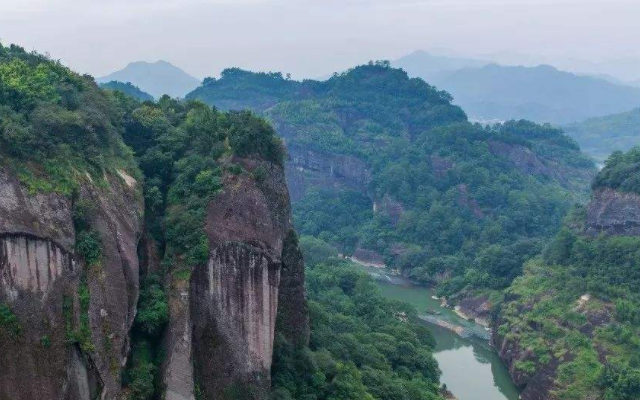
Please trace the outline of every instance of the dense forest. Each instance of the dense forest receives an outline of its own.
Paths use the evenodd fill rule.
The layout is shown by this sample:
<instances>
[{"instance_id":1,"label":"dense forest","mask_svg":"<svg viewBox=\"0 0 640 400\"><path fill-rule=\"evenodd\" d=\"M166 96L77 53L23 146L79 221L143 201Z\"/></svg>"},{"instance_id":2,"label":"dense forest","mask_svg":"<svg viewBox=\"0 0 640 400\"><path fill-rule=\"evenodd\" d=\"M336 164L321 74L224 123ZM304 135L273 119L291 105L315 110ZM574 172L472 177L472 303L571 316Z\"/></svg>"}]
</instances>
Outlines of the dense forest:
<instances>
[{"instance_id":1,"label":"dense forest","mask_svg":"<svg viewBox=\"0 0 640 400\"><path fill-rule=\"evenodd\" d=\"M302 237L300 241L306 260L307 290L311 322L311 342L308 350L296 351L281 336L277 339L272 373L274 390L272 400L366 399L431 400L441 399L438 382L440 372L432 354L435 343L430 331L418 320L416 310L412 307L385 299L371 277L353 267L350 262L337 258L336 250L322 241L312 237Z\"/></svg>"},{"instance_id":2,"label":"dense forest","mask_svg":"<svg viewBox=\"0 0 640 400\"><path fill-rule=\"evenodd\" d=\"M419 79L409 79L404 71L391 68L385 61L361 66L322 82L310 81L297 82L275 73L253 73L236 69L224 71L220 79L207 78L200 88L188 95L222 108L252 108L266 116L285 140L293 159L289 171L290 186L294 192L297 186L290 178L298 173L310 182L299 199L294 198L294 217L301 234L315 236L351 255L360 248L380 254L388 266L399 269L425 283L440 283L441 294L449 295L479 289L504 289L522 270L522 262L540 251L542 238L552 236L560 226L560 220L574 202L585 199L595 168L592 162L581 154L576 143L553 127L520 121L485 127L468 123L464 111L451 104L452 97ZM311 151L320 158L336 154L365 163L363 175L371 174L358 188L342 183L339 175L336 184L325 184L310 165L297 165L295 158L303 157Z\"/></svg>"},{"instance_id":3,"label":"dense forest","mask_svg":"<svg viewBox=\"0 0 640 400\"><path fill-rule=\"evenodd\" d=\"M283 165L284 150L281 141L267 122L247 112L220 112L198 101L183 102L164 96L156 103L149 101L142 103L128 90L121 90L120 85L100 89L91 77L78 75L59 63L16 46L0 47L0 166L15 174L34 196L43 193L56 193L72 199L76 237L75 252L87 264L78 293L82 313L78 325L70 317L66 327L67 345L78 345L88 356L96 351L89 324L90 293L86 275L102 268L104 252L99 233L91 226L89 217L96 206L80 198L83 187L87 185L109 194L111 176L142 182L145 207L145 223L162 261L159 270L142 271L136 319L132 331L131 355L121 380L131 400L156 399L163 390L158 374L162 360L161 339L169 317L168 297L165 289L166 274L171 274L174 280L188 280L193 266L206 264L209 255L208 242L204 233L205 207L222 187L221 178L224 173L250 174L232 161L234 157L249 157L267 160L277 165ZM21 332L20 322L8 304L0 303L0 340L18 340ZM258 170L252 179L265 179ZM71 314L74 303L63 305Z\"/></svg>"},{"instance_id":4,"label":"dense forest","mask_svg":"<svg viewBox=\"0 0 640 400\"><path fill-rule=\"evenodd\" d=\"M124 83L117 81L110 81L99 85L101 88L114 91L117 90L122 92L142 102L147 101L154 101L153 96L141 90L141 89L129 82Z\"/></svg>"},{"instance_id":5,"label":"dense forest","mask_svg":"<svg viewBox=\"0 0 640 400\"><path fill-rule=\"evenodd\" d=\"M517 278L505 294L505 301L500 307L497 330L500 336L530 351L529 355L516 362L515 369L526 377L548 368L552 369L553 393L560 399L603 398L607 400L630 400L640 398L640 299L637 288L640 284L640 237L627 235L594 235L586 229L587 209L578 206L566 219L564 228L546 245L542 254L527 263L524 276ZM614 152L594 182L594 190L606 188L629 193L640 193L637 183L640 148L636 148L625 154Z\"/></svg>"},{"instance_id":6,"label":"dense forest","mask_svg":"<svg viewBox=\"0 0 640 400\"><path fill-rule=\"evenodd\" d=\"M32 191L57 191L70 195L77 186L77 180L86 179L85 173L98 180L102 179L104 170L122 169L138 178L139 174L129 148L125 146L121 138L122 128L120 112L116 99L122 95L101 91L90 77L78 75L60 64L35 53L28 53L16 46L5 47L0 45L0 146L1 161L18 171L21 178ZM29 168L32 164L39 163L38 168Z\"/></svg>"},{"instance_id":7,"label":"dense forest","mask_svg":"<svg viewBox=\"0 0 640 400\"><path fill-rule=\"evenodd\" d=\"M223 177L242 176L260 185L267 177L261 166L249 171L237 160L249 158L282 168L287 165L292 191L296 192L293 214L305 257L310 334L309 346L292 343L283 331L276 330L272 372L272 400L409 399L440 400L446 395L440 384L440 371L433 356L434 338L410 306L385 299L372 279L339 255L367 255L424 284L437 284L437 293L455 301L469 295L489 294L497 339L522 350L513 365L517 381L525 381L542 371L553 370L551 393L560 400L581 400L594 396L608 400L634 400L640 396L640 355L639 237L603 234L588 229L588 207L576 204L605 189L626 196L640 196L640 148L612 154L596 177L594 163L581 153L575 141L549 125L516 120L490 126L469 123L463 110L453 105L451 96L382 62L360 66L324 81L294 81L280 73L253 73L237 69L226 70L220 79L209 78L184 101L164 96L155 102L133 85L116 82L99 87L92 77L79 75L55 61L16 46L0 47L0 168L12 173L33 197L51 193L71 201L75 253L86 265L74 294L57 306L63 316L64 343L89 355L97 353L88 310L93 297L88 281L97 278L106 254L94 220L95 206L86 200L86 188L107 194L113 178L142 183L135 191L145 210L139 214L159 265L140 270L139 294L126 365L118 373L129 400L160 399L165 388L159 372L165 358L162 343L170 320L170 283L188 286L195 266L208 264L211 245L205 229L207 210L223 189ZM21 340L26 326L3 297L0 301L0 344ZM51 347L51 336L37 337L43 349ZM198 400L206 398L197 380L193 392ZM254 395L234 391L230 399Z\"/></svg>"}]
</instances>

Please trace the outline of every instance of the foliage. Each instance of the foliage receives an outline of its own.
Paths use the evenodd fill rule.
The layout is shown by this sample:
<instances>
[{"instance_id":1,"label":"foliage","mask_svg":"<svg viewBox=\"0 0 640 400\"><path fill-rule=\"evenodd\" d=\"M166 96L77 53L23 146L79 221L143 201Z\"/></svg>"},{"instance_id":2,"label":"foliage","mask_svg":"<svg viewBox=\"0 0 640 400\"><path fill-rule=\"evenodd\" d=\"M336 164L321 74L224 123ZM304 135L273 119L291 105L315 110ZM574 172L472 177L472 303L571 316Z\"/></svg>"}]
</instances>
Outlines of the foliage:
<instances>
[{"instance_id":1,"label":"foliage","mask_svg":"<svg viewBox=\"0 0 640 400\"><path fill-rule=\"evenodd\" d=\"M303 237L300 241L307 260L317 260L318 264L307 264L307 281L311 326L311 343L309 349L295 349L281 336L277 336L272 374L274 389L272 399L423 399L433 400L440 399L438 382L440 372L432 355L434 340L429 331L417 322L416 310L407 305L387 300L381 295L372 279L354 268L350 263L335 259L322 258L322 254L328 255L330 250L316 239Z\"/></svg>"},{"instance_id":2,"label":"foliage","mask_svg":"<svg viewBox=\"0 0 640 400\"><path fill-rule=\"evenodd\" d=\"M635 147L625 153L617 151L610 155L605 162L605 166L595 179L593 185L593 189L604 188L608 188L615 189L622 192L640 194L640 147Z\"/></svg>"},{"instance_id":3,"label":"foliage","mask_svg":"<svg viewBox=\"0 0 640 400\"><path fill-rule=\"evenodd\" d=\"M517 278L505 294L508 301L501 305L499 333L511 340L517 341L521 347L533 351L537 359L527 361L526 370L530 374L556 357L561 361L556 380L556 396L560 399L585 399L597 394L600 399L636 399L640 394L640 314L640 295L637 288L640 284L640 238L616 236L585 237L565 227L546 247L542 255L527 264L524 276Z\"/></svg>"},{"instance_id":4,"label":"foliage","mask_svg":"<svg viewBox=\"0 0 640 400\"><path fill-rule=\"evenodd\" d=\"M119 81L111 81L99 85L102 89L114 91L119 91L139 101L145 102L146 101L152 101L155 99L151 95L141 90L141 89L129 82L124 83Z\"/></svg>"},{"instance_id":5,"label":"foliage","mask_svg":"<svg viewBox=\"0 0 640 400\"><path fill-rule=\"evenodd\" d=\"M123 383L127 389L129 400L148 400L153 398L158 392L156 382L156 375L160 364L160 360L157 356L153 358L154 353L149 342L143 339L138 338L134 338L133 344L128 367L125 372L123 378Z\"/></svg>"},{"instance_id":6,"label":"foliage","mask_svg":"<svg viewBox=\"0 0 640 400\"><path fill-rule=\"evenodd\" d=\"M441 286L442 295L487 288L504 289L522 270L522 262L538 252L543 239L551 236L559 229L561 220L574 202L586 199L590 177L595 171L594 163L580 153L577 144L558 129L525 121L512 121L488 127L470 124L461 109L451 104L451 96L418 79L410 79L404 71L391 68L383 61L355 67L324 82L311 81L295 82L276 74L258 74L234 69L217 80L210 80L188 96L222 107L250 108L265 115L285 139L290 153L316 152L316 157L328 157L333 165L346 155L359 159L368 171L347 159L343 170L333 173L338 181L344 173L365 176L370 173L371 179L362 178L361 188L316 184L312 178L303 198L293 203L294 220L300 233L316 237L330 243L342 253L350 254L360 247L381 253L390 267L399 268L425 283L433 283L438 276L451 274L450 281ZM393 219L384 207L390 201L403 210Z\"/></svg>"},{"instance_id":7,"label":"foliage","mask_svg":"<svg viewBox=\"0 0 640 400\"><path fill-rule=\"evenodd\" d=\"M100 264L102 255L102 244L99 236L97 232L90 230L92 231L82 231L77 234L76 243L76 252L86 263L90 267Z\"/></svg>"},{"instance_id":8,"label":"foliage","mask_svg":"<svg viewBox=\"0 0 640 400\"><path fill-rule=\"evenodd\" d=\"M135 175L137 170L130 153L120 139L121 122L116 103L112 101L110 95L99 90L92 78L78 75L60 64L36 53L28 53L18 46L3 47L0 43L0 152L4 164L10 166L18 165L18 176L34 191L55 191L70 195L76 182L85 179L87 173L95 179L102 180L105 172L119 168L124 169Z\"/></svg>"},{"instance_id":9,"label":"foliage","mask_svg":"<svg viewBox=\"0 0 640 400\"><path fill-rule=\"evenodd\" d=\"M4 304L0 304L0 330L3 330L13 337L17 337L21 333L22 329L19 321L16 315L8 305Z\"/></svg>"},{"instance_id":10,"label":"foliage","mask_svg":"<svg viewBox=\"0 0 640 400\"><path fill-rule=\"evenodd\" d=\"M159 275L147 275L141 284L138 305L138 311L135 322L138 329L149 337L158 337L161 333L163 329L169 321L169 310L166 295Z\"/></svg>"},{"instance_id":11,"label":"foliage","mask_svg":"<svg viewBox=\"0 0 640 400\"><path fill-rule=\"evenodd\" d=\"M174 279L184 280L189 279L192 268L206 264L209 256L209 243L204 229L207 207L223 187L224 173L242 174L247 172L232 162L234 157L262 159L282 166L284 154L282 145L271 127L262 120L247 112L222 113L197 101L181 102L164 96L156 103L134 103L122 98L125 142L132 148L144 174L145 212L146 222L163 258L163 264ZM132 400L152 399L162 391L156 376L160 366L160 338L169 318L167 294L160 275L147 275L141 279L140 295L132 340L135 353L126 369L126 384Z\"/></svg>"}]
</instances>

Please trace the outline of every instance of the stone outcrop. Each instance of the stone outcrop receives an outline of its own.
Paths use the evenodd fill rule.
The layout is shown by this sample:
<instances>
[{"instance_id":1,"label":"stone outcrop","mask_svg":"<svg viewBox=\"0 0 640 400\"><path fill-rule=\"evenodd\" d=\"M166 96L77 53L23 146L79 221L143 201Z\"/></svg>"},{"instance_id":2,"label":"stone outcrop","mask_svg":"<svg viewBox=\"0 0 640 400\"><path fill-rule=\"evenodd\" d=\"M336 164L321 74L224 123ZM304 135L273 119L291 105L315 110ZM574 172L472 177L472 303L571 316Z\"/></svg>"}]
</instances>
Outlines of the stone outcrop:
<instances>
[{"instance_id":1,"label":"stone outcrop","mask_svg":"<svg viewBox=\"0 0 640 400\"><path fill-rule=\"evenodd\" d=\"M473 320L477 323L484 326L489 326L491 317L491 311L492 305L487 295L472 297L466 297L459 302L455 309L462 317L469 320Z\"/></svg>"},{"instance_id":2,"label":"stone outcrop","mask_svg":"<svg viewBox=\"0 0 640 400\"><path fill-rule=\"evenodd\" d=\"M595 191L587 210L586 230L588 234L593 235L605 234L614 235L640 235L640 196L632 193L624 193L608 188L603 188Z\"/></svg>"},{"instance_id":3,"label":"stone outcrop","mask_svg":"<svg viewBox=\"0 0 640 400\"><path fill-rule=\"evenodd\" d=\"M234 160L251 173L259 167L267 171L265 179L257 181L248 174L234 175L230 174L225 177L223 190L209 205L207 212L206 230L209 242L210 254L208 265L196 266L192 274L189 297L193 336L192 348L195 383L206 399L233 398L241 393L246 398L266 398L270 385L270 371L279 298L288 299L299 303L284 317L306 323L306 311L304 299L302 263L296 241L292 242L292 227L288 193L282 168L269 163L246 160ZM307 332L304 326L301 340L306 341ZM281 280L285 285L280 293Z\"/></svg>"},{"instance_id":4,"label":"stone outcrop","mask_svg":"<svg viewBox=\"0 0 640 400\"><path fill-rule=\"evenodd\" d=\"M385 261L383 256L375 251L368 249L358 247L354 252L351 259L356 262L365 265L377 267L381 268L385 266Z\"/></svg>"},{"instance_id":5,"label":"stone outcrop","mask_svg":"<svg viewBox=\"0 0 640 400\"><path fill-rule=\"evenodd\" d=\"M557 370L562 360L554 358L546 364L537 368L534 373L529 374L517 368L517 362L531 361L535 363L537 359L535 355L531 350L523 349L517 341L509 338L508 336L502 336L494 329L492 340L493 344L499 355L505 364L514 383L521 391L520 400L551 400L550 391L554 388L554 384L557 374ZM496 326L501 324L500 320Z\"/></svg>"},{"instance_id":6,"label":"stone outcrop","mask_svg":"<svg viewBox=\"0 0 640 400\"><path fill-rule=\"evenodd\" d=\"M135 316L138 293L138 265L137 246L141 232L142 208L141 197L135 187L118 176L105 176L106 183L98 187L87 181L82 184L76 199L53 193L30 193L7 169L0 169L0 303L8 306L16 316L21 328L19 334L9 337L4 333L0 343L0 398L23 399L91 399L97 396L113 399L121 395L120 377L129 349L129 332ZM103 255L99 264L89 267L75 254L76 235L73 218L74 200L92 204L87 220L100 239ZM84 350L78 345L69 345L69 336L87 316L90 334ZM78 294L81 285L89 290L88 311L83 309Z\"/></svg>"},{"instance_id":7,"label":"stone outcrop","mask_svg":"<svg viewBox=\"0 0 640 400\"><path fill-rule=\"evenodd\" d=\"M494 155L505 158L506 160L523 173L530 175L544 176L553 179L559 183L564 187L578 189L582 192L592 180L596 173L596 169L586 168L560 163L552 158L547 158L538 156L535 151L523 145L508 143L496 140L489 140L488 143L490 152ZM583 193L578 193L582 196Z\"/></svg>"},{"instance_id":8,"label":"stone outcrop","mask_svg":"<svg viewBox=\"0 0 640 400\"><path fill-rule=\"evenodd\" d=\"M286 166L287 183L291 194L291 200L295 202L303 197L309 188L316 188L336 190L346 188L366 193L371 177L370 169L363 160L349 155L331 154L313 150L304 149L290 145L288 149L289 159Z\"/></svg>"},{"instance_id":9,"label":"stone outcrop","mask_svg":"<svg viewBox=\"0 0 640 400\"><path fill-rule=\"evenodd\" d=\"M195 400L195 386L193 366L192 342L192 323L190 309L189 281L170 278L167 283L168 289L170 321L166 331L163 343L163 348L166 355L162 365L161 378L165 388L165 400Z\"/></svg>"}]
</instances>

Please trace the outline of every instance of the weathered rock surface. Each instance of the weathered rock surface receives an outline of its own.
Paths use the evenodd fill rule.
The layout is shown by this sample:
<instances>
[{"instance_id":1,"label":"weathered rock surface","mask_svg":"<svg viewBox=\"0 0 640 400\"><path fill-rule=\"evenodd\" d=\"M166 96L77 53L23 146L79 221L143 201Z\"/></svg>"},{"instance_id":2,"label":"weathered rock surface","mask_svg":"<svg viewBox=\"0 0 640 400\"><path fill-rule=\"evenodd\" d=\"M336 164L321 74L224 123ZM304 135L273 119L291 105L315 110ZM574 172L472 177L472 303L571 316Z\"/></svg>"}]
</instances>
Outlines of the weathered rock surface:
<instances>
[{"instance_id":1,"label":"weathered rock surface","mask_svg":"<svg viewBox=\"0 0 640 400\"><path fill-rule=\"evenodd\" d=\"M506 337L502 337L494 330L492 341L500 357L507 367L510 375L516 385L522 390L520 396L520 400L551 400L550 391L553 389L558 367L561 361L555 358L542 367L540 367L531 375L519 370L516 366L518 362L529 361L536 362L536 358L532 351L522 349L517 341L511 340Z\"/></svg>"},{"instance_id":2,"label":"weathered rock surface","mask_svg":"<svg viewBox=\"0 0 640 400\"><path fill-rule=\"evenodd\" d=\"M592 199L587 209L587 219L586 221L587 233L593 235L603 234L616 235L640 235L640 196L636 194L619 192L615 190L607 188L602 188L594 192Z\"/></svg>"},{"instance_id":3,"label":"weathered rock surface","mask_svg":"<svg viewBox=\"0 0 640 400\"><path fill-rule=\"evenodd\" d=\"M0 168L0 303L6 303L17 316L21 329L19 334L9 338L5 333L0 342L0 399L89 399L98 396L110 399L119 398L121 392L120 373L128 352L129 331L134 320L138 293L138 259L136 251L141 228L142 206L137 191L118 177L109 177L106 187L99 189L87 182L80 190L79 198L94 205L88 217L90 226L98 233L103 247L103 257L100 264L89 269L74 253L76 236L72 215L73 200L58 194L30 194L10 172ZM93 350L85 353L77 346L68 344L68 333L78 327L81 312L78 297L78 289L81 282L89 287L89 325Z\"/></svg>"},{"instance_id":4,"label":"weathered rock surface","mask_svg":"<svg viewBox=\"0 0 640 400\"><path fill-rule=\"evenodd\" d=\"M385 263L384 257L378 253L372 250L359 247L354 251L352 256L352 260L359 263L376 267L384 267Z\"/></svg>"},{"instance_id":5,"label":"weathered rock surface","mask_svg":"<svg viewBox=\"0 0 640 400\"><path fill-rule=\"evenodd\" d=\"M163 346L166 356L162 366L162 381L165 387L165 400L195 400L194 390L195 386L193 369L192 340L192 323L190 311L190 303L189 282L184 280L172 279L168 282L170 321L166 331Z\"/></svg>"},{"instance_id":6,"label":"weathered rock surface","mask_svg":"<svg viewBox=\"0 0 640 400\"><path fill-rule=\"evenodd\" d=\"M366 163L360 159L350 155L330 154L312 150L304 149L294 146L289 146L288 151L290 160L287 162L286 169L287 182L291 195L291 200L295 202L303 197L309 188L336 189L342 189L346 188L366 193L368 185L371 179L371 172Z\"/></svg>"},{"instance_id":7,"label":"weathered rock surface","mask_svg":"<svg viewBox=\"0 0 640 400\"><path fill-rule=\"evenodd\" d=\"M404 206L399 202L394 199L389 195L385 194L380 201L375 201L373 204L373 212L380 212L387 216L394 227L399 222L405 211Z\"/></svg>"},{"instance_id":8,"label":"weathered rock surface","mask_svg":"<svg viewBox=\"0 0 640 400\"><path fill-rule=\"evenodd\" d=\"M472 319L484 326L488 326L490 322L492 305L487 296L479 296L475 297L466 297L459 302L456 309L461 315L467 319Z\"/></svg>"},{"instance_id":9,"label":"weathered rock surface","mask_svg":"<svg viewBox=\"0 0 640 400\"><path fill-rule=\"evenodd\" d=\"M565 187L574 188L585 187L594 177L596 173L596 169L576 167L566 164L562 164L552 158L539 157L534 151L525 146L516 144L506 143L495 140L489 140L488 143L490 152L495 155L506 158L512 165L525 174L542 176L552 178ZM586 184L578 185L579 181Z\"/></svg>"},{"instance_id":10,"label":"weathered rock surface","mask_svg":"<svg viewBox=\"0 0 640 400\"><path fill-rule=\"evenodd\" d=\"M270 385L270 372L279 297L299 299L305 295L297 285L303 277L297 257L297 244L285 243L292 231L289 197L282 168L269 163L244 160L234 160L250 172L260 167L267 171L266 178L259 183L246 174L225 176L223 191L208 205L206 230L209 241L210 255L208 265L195 267L191 280L190 301L193 326L193 343L192 347L195 381L206 399L232 398L240 393L247 398L266 398ZM306 308L293 313L294 317L306 321ZM288 293L279 293L281 278L287 283L283 290Z\"/></svg>"}]
</instances>

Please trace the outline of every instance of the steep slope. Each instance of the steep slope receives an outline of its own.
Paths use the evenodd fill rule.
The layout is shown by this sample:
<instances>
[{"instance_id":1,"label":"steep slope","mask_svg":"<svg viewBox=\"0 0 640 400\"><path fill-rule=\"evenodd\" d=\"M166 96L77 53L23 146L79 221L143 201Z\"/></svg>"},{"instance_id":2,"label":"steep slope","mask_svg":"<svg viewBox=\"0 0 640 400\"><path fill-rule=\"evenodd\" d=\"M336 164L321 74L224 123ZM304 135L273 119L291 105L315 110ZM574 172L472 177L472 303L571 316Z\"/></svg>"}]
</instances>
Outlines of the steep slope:
<instances>
[{"instance_id":1,"label":"steep slope","mask_svg":"<svg viewBox=\"0 0 640 400\"><path fill-rule=\"evenodd\" d=\"M117 81L111 81L106 83L100 84L101 89L112 90L112 91L116 90L120 91L133 98L140 101L154 101L153 96L141 90L129 82L125 83Z\"/></svg>"},{"instance_id":2,"label":"steep slope","mask_svg":"<svg viewBox=\"0 0 640 400\"><path fill-rule=\"evenodd\" d=\"M637 251L640 244L639 216L640 212L640 189L638 185L640 150L636 148L625 154L617 153L608 160L605 167L596 177L591 201L587 207L578 209L567 221L567 225L547 247L543 254L528 264L523 277L517 279L507 292L496 322L498 329L493 341L508 365L516 383L523 387L522 399L602 399L631 400L640 397L640 341L640 300L638 293L640 262Z\"/></svg>"},{"instance_id":3,"label":"steep slope","mask_svg":"<svg viewBox=\"0 0 640 400\"><path fill-rule=\"evenodd\" d=\"M635 146L640 145L640 107L627 112L590 119L563 127L563 130L571 137L579 143L584 152L593 157L600 162L604 162L610 154L616 151L627 151Z\"/></svg>"},{"instance_id":4,"label":"steep slope","mask_svg":"<svg viewBox=\"0 0 640 400\"><path fill-rule=\"evenodd\" d=\"M141 235L143 210L138 171L129 152L122 143L117 128L119 123L107 95L100 91L93 81L75 74L58 64L13 46L8 48L0 46L0 289L0 350L3 355L0 362L0 398L22 399L39 398L91 399L101 394L107 398L118 398L121 393L121 370L128 356L130 330L135 316L139 289L137 246Z\"/></svg>"},{"instance_id":5,"label":"steep slope","mask_svg":"<svg viewBox=\"0 0 640 400\"><path fill-rule=\"evenodd\" d=\"M167 334L161 344L153 329L144 329L151 321L142 321L130 369L133 382L142 380L137 373L145 365L154 365L157 361L141 350L150 347L156 356L163 353L167 355L159 367L163 386L154 391L165 390L169 399L197 398L212 399L237 398L240 394L251 399L266 398L270 388L270 375L276 319L282 320L288 330L284 334L302 347L308 342L303 263L292 226L288 193L284 177L282 145L269 124L247 113L220 113L198 102L182 103L164 97L156 104L137 105L127 122L125 138L134 150L146 177L145 186L148 224L166 272L164 288L168 294L168 323ZM280 297L286 302L278 313Z\"/></svg>"},{"instance_id":6,"label":"steep slope","mask_svg":"<svg viewBox=\"0 0 640 400\"><path fill-rule=\"evenodd\" d=\"M194 89L200 84L200 81L179 68L165 61L161 60L153 63L144 62L140 61L131 63L121 70L112 73L106 76L96 79L100 83L107 83L113 81L131 83L146 92L159 99L162 95L167 95L181 98Z\"/></svg>"},{"instance_id":7,"label":"steep slope","mask_svg":"<svg viewBox=\"0 0 640 400\"><path fill-rule=\"evenodd\" d=\"M293 199L296 224L301 233L319 237L362 261L386 264L425 282L447 282L440 288L447 295L488 287L503 288L520 273L522 260L537 252L538 239L554 233L571 203L585 197L595 168L579 151L577 145L558 130L522 121L486 128L469 124L462 110L452 105L450 95L435 89L419 79L409 79L404 71L379 63L359 67L324 82L292 82L276 75L268 76L235 71L219 80L211 80L187 97L201 98L217 106L230 106L226 99L233 98L233 107L250 107L266 116L286 142L289 156L286 173ZM269 101L255 103L253 93L268 93Z\"/></svg>"},{"instance_id":8,"label":"steep slope","mask_svg":"<svg viewBox=\"0 0 640 400\"><path fill-rule=\"evenodd\" d=\"M275 332L300 349L308 346L309 330L304 287L304 265L292 223L283 164L283 147L270 125L249 113L221 113L199 102L184 103L165 96L157 103L138 101L120 91L101 91L92 79L75 74L59 64L14 46L0 49L0 352L0 399L157 399L266 399L270 389L270 373Z\"/></svg>"},{"instance_id":9,"label":"steep slope","mask_svg":"<svg viewBox=\"0 0 640 400\"><path fill-rule=\"evenodd\" d=\"M489 120L527 119L538 122L560 124L566 124L590 118L623 112L636 108L640 103L640 89L614 84L601 79L576 75L558 70L550 66L526 67L515 67L492 64L481 68L468 68L456 71L431 82L438 87L451 93L457 103L469 114L472 119Z\"/></svg>"}]
</instances>

